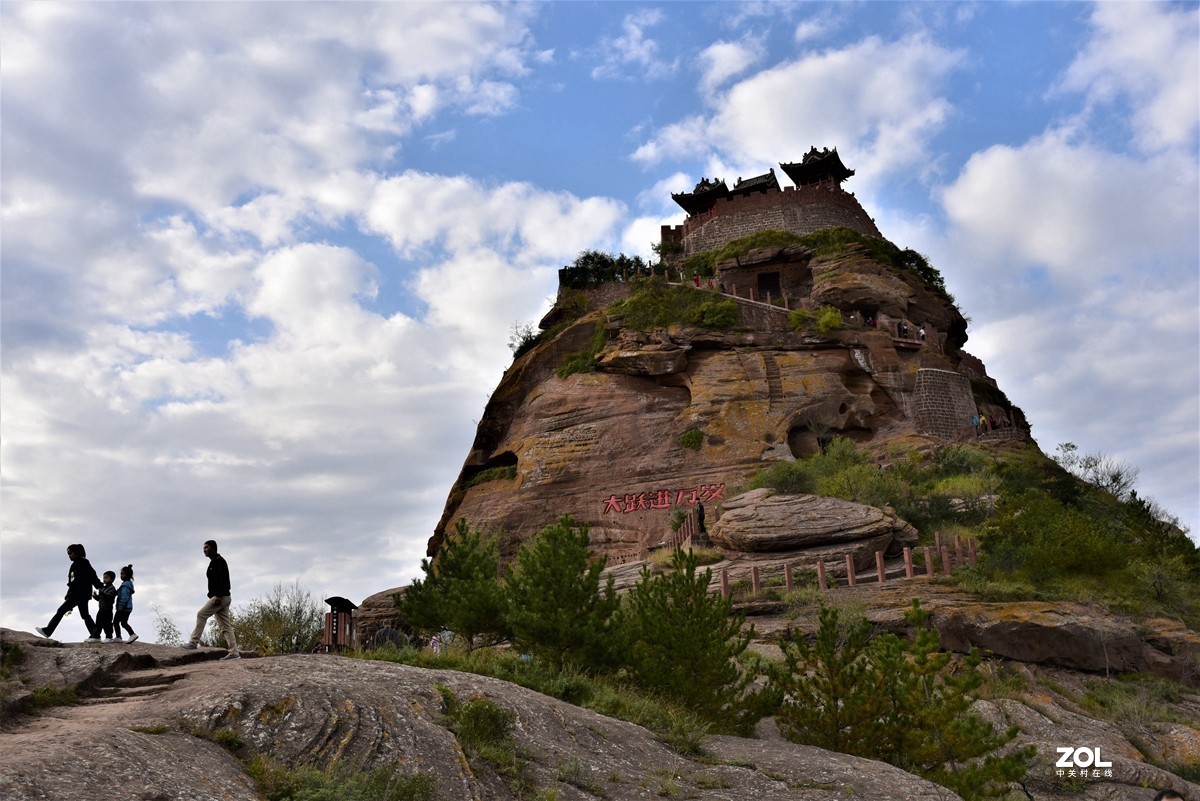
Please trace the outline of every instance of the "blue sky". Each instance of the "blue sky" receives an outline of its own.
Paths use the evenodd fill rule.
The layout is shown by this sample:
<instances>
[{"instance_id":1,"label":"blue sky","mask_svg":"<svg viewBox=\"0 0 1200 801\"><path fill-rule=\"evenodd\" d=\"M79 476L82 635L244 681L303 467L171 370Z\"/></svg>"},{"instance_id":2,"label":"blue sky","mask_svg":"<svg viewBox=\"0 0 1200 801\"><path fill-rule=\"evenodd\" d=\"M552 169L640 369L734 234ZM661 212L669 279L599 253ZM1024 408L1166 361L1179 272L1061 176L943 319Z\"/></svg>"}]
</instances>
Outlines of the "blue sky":
<instances>
[{"instance_id":1,"label":"blue sky","mask_svg":"<svg viewBox=\"0 0 1200 801\"><path fill-rule=\"evenodd\" d=\"M543 315L556 289L556 270L587 248L647 255L661 225L683 220L669 196L707 177L753 176L816 147L835 147L856 174L848 183L888 239L927 254L972 322L968 345L1030 421L1045 452L1066 440L1139 468L1138 487L1193 530L1200 528L1200 167L1200 36L1193 3L73 3L17 1L0 4L0 198L2 202L0 625L27 630L45 623L62 594L66 544L82 541L100 569L134 563L143 631L158 607L185 627L203 599L203 540L217 538L233 569L235 605L296 579L315 594L361 598L412 579L490 392L509 363L508 332Z\"/></svg>"}]
</instances>

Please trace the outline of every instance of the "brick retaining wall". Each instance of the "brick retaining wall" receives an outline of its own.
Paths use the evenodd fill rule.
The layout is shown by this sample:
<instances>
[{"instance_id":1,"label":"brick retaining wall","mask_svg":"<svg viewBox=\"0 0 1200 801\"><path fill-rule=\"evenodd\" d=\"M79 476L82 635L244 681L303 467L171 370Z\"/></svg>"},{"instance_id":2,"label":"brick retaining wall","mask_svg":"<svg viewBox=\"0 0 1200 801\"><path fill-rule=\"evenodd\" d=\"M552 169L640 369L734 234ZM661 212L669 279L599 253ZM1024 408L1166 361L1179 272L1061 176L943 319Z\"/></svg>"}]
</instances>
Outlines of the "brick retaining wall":
<instances>
[{"instance_id":1,"label":"brick retaining wall","mask_svg":"<svg viewBox=\"0 0 1200 801\"><path fill-rule=\"evenodd\" d=\"M972 432L971 421L977 412L970 381L967 377L955 372L929 368L917 370L915 389L916 419L920 431L947 440L955 440L965 431Z\"/></svg>"}]
</instances>

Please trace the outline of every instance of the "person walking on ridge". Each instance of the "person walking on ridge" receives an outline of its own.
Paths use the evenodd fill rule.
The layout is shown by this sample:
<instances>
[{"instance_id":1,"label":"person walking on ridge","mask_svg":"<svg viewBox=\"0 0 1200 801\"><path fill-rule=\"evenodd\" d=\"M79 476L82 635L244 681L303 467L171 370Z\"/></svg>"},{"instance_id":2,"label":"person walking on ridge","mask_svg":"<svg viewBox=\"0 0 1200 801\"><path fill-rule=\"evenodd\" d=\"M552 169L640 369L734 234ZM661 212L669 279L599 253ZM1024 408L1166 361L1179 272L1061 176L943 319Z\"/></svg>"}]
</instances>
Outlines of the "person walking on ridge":
<instances>
[{"instance_id":1,"label":"person walking on ridge","mask_svg":"<svg viewBox=\"0 0 1200 801\"><path fill-rule=\"evenodd\" d=\"M114 585L116 574L112 571L104 571L103 576L103 585L97 593L93 593L93 598L99 602L95 625L95 635L98 639L102 630L104 634L106 642L113 642L113 631L114 607L118 594L118 590Z\"/></svg>"},{"instance_id":2,"label":"person walking on ridge","mask_svg":"<svg viewBox=\"0 0 1200 801\"><path fill-rule=\"evenodd\" d=\"M65 551L72 561L68 576L68 590L64 600L46 627L36 627L35 632L44 638L50 638L64 615L77 608L81 619L87 627L89 636L85 642L92 643L100 642L96 625L87 607L92 599L92 588L99 589L104 587L87 557L83 544L70 544Z\"/></svg>"},{"instance_id":3,"label":"person walking on ridge","mask_svg":"<svg viewBox=\"0 0 1200 801\"><path fill-rule=\"evenodd\" d=\"M208 539L203 546L203 553L211 560L206 572L208 587L208 601L198 610L196 625L188 641L182 644L183 648L191 650L197 648L209 618L215 616L219 627L226 640L229 651L221 660L239 659L240 655L229 611L231 602L231 582L227 562L218 552L217 542Z\"/></svg>"},{"instance_id":4,"label":"person walking on ridge","mask_svg":"<svg viewBox=\"0 0 1200 801\"><path fill-rule=\"evenodd\" d=\"M132 595L134 594L133 573L132 563L121 568L120 575L122 583L118 591L114 621L115 641L122 641L122 626L129 634L128 642L133 644L139 637L130 626L128 622L133 609Z\"/></svg>"}]
</instances>

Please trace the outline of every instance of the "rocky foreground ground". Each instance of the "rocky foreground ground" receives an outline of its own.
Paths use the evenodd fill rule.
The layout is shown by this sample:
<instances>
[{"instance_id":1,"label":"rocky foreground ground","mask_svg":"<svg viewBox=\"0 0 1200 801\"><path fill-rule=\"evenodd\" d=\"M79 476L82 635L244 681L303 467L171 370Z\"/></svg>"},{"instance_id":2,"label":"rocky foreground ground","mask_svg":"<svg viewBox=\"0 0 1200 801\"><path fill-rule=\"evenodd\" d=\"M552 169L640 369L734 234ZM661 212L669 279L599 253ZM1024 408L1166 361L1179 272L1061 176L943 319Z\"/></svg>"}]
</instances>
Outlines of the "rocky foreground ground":
<instances>
[{"instance_id":1,"label":"rocky foreground ground","mask_svg":"<svg viewBox=\"0 0 1200 801\"><path fill-rule=\"evenodd\" d=\"M41 799L260 799L240 760L260 754L287 765L340 761L365 766L386 765L433 775L440 800L554 798L562 800L685 798L709 801L753 799L954 799L953 793L888 765L791 743L780 737L771 720L762 722L757 739L717 736L705 740L703 757L683 756L645 730L501 681L473 675L325 655L294 655L219 661L221 649L184 650L151 644L115 645L58 644L27 633L2 629L6 650L19 645L21 661L9 667L3 686L3 727L0 731L0 797L10 801ZM1043 653L1042 663L999 661L1010 690L978 703L977 710L999 724L1019 724L1022 742L1037 745L1038 758L1019 797L1147 801L1167 786L1200 801L1200 786L1183 779L1187 766L1200 764L1200 692L1182 687L1166 703L1146 703L1144 712L1110 721L1078 702L1104 675L1058 666ZM463 700L485 697L514 714L513 738L523 761L523 790L519 792L486 761L471 758L448 726L441 686ZM1057 776L1054 762L1061 746L1097 748L1113 765L1113 776L1083 779ZM895 624L910 593L874 588L870 616L882 628ZM770 653L772 632L806 622L774 609L754 617L760 628L759 648ZM1075 620L1075 637L1038 647L1076 649L1089 631L1104 648L1100 626ZM929 591L924 604L945 621L950 618L951 596ZM986 631L987 604L973 612L956 598L957 615ZM34 706L73 688L79 702ZM240 745L236 752L218 743L233 734ZM845 590L839 603L862 604ZM1155 636L1144 624L1138 637Z\"/></svg>"}]
</instances>

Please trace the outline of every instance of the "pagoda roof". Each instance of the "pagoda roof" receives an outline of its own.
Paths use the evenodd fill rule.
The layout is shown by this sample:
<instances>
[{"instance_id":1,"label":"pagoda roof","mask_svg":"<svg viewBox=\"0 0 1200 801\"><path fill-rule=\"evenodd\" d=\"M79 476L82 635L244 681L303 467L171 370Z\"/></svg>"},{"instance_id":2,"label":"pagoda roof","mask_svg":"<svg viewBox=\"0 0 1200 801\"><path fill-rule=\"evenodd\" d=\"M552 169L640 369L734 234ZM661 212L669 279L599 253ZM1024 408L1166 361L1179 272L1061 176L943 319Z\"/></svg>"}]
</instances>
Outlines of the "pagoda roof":
<instances>
[{"instance_id":1,"label":"pagoda roof","mask_svg":"<svg viewBox=\"0 0 1200 801\"><path fill-rule=\"evenodd\" d=\"M825 148L819 151L814 145L799 163L780 163L780 167L797 186L802 186L818 184L832 180L838 184L855 174L854 170L846 168L837 152L836 147L832 150Z\"/></svg>"},{"instance_id":2,"label":"pagoda roof","mask_svg":"<svg viewBox=\"0 0 1200 801\"><path fill-rule=\"evenodd\" d=\"M708 210L720 199L728 197L730 193L724 179L715 179L711 181L703 177L691 193L672 193L671 198L690 215L698 214Z\"/></svg>"},{"instance_id":3,"label":"pagoda roof","mask_svg":"<svg viewBox=\"0 0 1200 801\"><path fill-rule=\"evenodd\" d=\"M758 192L779 191L780 187L774 173L773 167L768 173L746 179L739 178L730 194L749 194L753 192Z\"/></svg>"}]
</instances>

